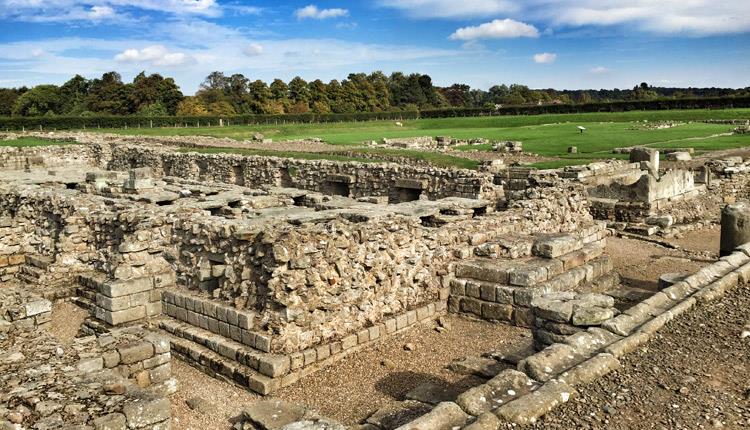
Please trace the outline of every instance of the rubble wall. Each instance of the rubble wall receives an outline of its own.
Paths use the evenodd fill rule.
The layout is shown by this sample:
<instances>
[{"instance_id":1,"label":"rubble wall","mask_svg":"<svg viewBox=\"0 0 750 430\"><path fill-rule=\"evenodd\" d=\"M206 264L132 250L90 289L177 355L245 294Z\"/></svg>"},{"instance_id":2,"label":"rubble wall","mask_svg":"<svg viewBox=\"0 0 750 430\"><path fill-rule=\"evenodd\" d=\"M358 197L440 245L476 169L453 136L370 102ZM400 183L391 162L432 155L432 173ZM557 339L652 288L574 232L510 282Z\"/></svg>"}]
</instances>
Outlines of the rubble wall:
<instances>
[{"instance_id":1,"label":"rubble wall","mask_svg":"<svg viewBox=\"0 0 750 430\"><path fill-rule=\"evenodd\" d=\"M502 187L494 185L492 175L463 169L446 169L423 166L409 166L386 163L337 162L325 160L302 160L286 158L224 154L183 153L154 148L123 145L118 145L113 148L108 168L112 170L125 170L138 167L151 167L156 174L197 180L222 182L258 188L263 186L290 187L352 197L388 196L391 190L398 187L397 181L407 179L420 183L424 197L432 200L448 197L483 198L494 200L502 196Z\"/></svg>"}]
</instances>

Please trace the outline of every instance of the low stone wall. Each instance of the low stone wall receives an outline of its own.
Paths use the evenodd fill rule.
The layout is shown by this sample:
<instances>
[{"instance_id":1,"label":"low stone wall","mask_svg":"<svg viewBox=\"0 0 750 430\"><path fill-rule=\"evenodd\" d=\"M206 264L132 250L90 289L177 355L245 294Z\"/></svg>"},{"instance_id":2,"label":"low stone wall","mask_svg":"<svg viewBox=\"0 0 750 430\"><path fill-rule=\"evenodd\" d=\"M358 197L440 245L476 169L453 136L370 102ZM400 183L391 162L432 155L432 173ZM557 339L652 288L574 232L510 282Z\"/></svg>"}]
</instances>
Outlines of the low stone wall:
<instances>
[{"instance_id":1,"label":"low stone wall","mask_svg":"<svg viewBox=\"0 0 750 430\"><path fill-rule=\"evenodd\" d=\"M528 238L534 257L517 259L483 258L456 263L455 278L450 280L451 292L448 304L450 312L469 314L482 319L512 323L519 326L534 327L533 301L537 298L553 292L572 291L600 291L612 286L620 279L611 273L612 265L608 256L603 255L605 230L598 224L582 231L581 236L570 234Z\"/></svg>"},{"instance_id":2,"label":"low stone wall","mask_svg":"<svg viewBox=\"0 0 750 430\"><path fill-rule=\"evenodd\" d=\"M28 329L43 328L47 326L51 319L52 302L26 289L19 286L9 286L3 288L0 294L0 332L6 332L12 327L22 327Z\"/></svg>"},{"instance_id":3,"label":"low stone wall","mask_svg":"<svg viewBox=\"0 0 750 430\"><path fill-rule=\"evenodd\" d=\"M42 167L51 168L75 165L89 166L94 165L99 161L90 150L81 145L66 144L64 145L55 145L35 147L19 147L19 148L4 146L0 146L0 168L15 170L22 170L28 168L38 168Z\"/></svg>"},{"instance_id":4,"label":"low stone wall","mask_svg":"<svg viewBox=\"0 0 750 430\"><path fill-rule=\"evenodd\" d=\"M112 156L107 168L114 170L125 170L138 167L150 167L157 175L174 176L187 179L222 182L252 187L270 186L296 188L356 198L378 196L389 196L392 190L398 187L397 180L410 179L422 184L421 194L431 200L449 197L480 198L495 200L502 196L502 188L493 184L491 175L464 169L445 169L428 166L408 166L385 163L336 162L324 160L301 160L286 158L221 154L182 153L156 148L146 148L138 146L117 145L112 150Z\"/></svg>"},{"instance_id":5,"label":"low stone wall","mask_svg":"<svg viewBox=\"0 0 750 430\"><path fill-rule=\"evenodd\" d=\"M171 376L171 361L170 342L165 336L137 327L110 330L98 336L92 335L75 339L75 347L79 352L80 359L77 365L77 369L92 372L104 369L111 369L142 388L146 388L160 384L166 384L168 390L172 390L176 385Z\"/></svg>"},{"instance_id":6,"label":"low stone wall","mask_svg":"<svg viewBox=\"0 0 750 430\"><path fill-rule=\"evenodd\" d=\"M19 272L20 268L25 262L25 255L29 248L28 244L24 239L27 234L25 226L17 223L10 217L6 216L0 216L0 282L8 281L13 278Z\"/></svg>"}]
</instances>

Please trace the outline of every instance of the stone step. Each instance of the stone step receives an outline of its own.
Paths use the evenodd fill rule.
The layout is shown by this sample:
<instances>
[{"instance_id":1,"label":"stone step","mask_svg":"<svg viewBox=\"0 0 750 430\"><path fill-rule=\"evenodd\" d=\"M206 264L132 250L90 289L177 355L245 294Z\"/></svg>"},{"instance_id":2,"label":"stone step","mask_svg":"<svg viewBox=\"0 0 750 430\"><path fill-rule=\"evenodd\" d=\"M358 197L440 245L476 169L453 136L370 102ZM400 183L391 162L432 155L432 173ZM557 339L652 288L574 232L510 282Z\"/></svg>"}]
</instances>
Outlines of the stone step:
<instances>
[{"instance_id":1,"label":"stone step","mask_svg":"<svg viewBox=\"0 0 750 430\"><path fill-rule=\"evenodd\" d=\"M576 250L551 259L535 257L510 260L476 259L457 263L455 272L457 278L464 278L510 286L531 286L551 279L566 271L582 265L602 255L603 251L603 242L592 242Z\"/></svg>"},{"instance_id":2,"label":"stone step","mask_svg":"<svg viewBox=\"0 0 750 430\"><path fill-rule=\"evenodd\" d=\"M25 273L20 272L16 274L16 278L23 283L30 284L34 285L38 283L38 278L36 278Z\"/></svg>"},{"instance_id":3,"label":"stone step","mask_svg":"<svg viewBox=\"0 0 750 430\"><path fill-rule=\"evenodd\" d=\"M259 373L250 367L235 360L231 360L200 344L191 340L179 337L168 332L164 335L169 339L171 347L171 353L189 364L214 377L264 395L271 393L282 386L282 378L274 379Z\"/></svg>"},{"instance_id":4,"label":"stone step","mask_svg":"<svg viewBox=\"0 0 750 430\"><path fill-rule=\"evenodd\" d=\"M224 337L229 338L253 348L266 352L270 352L271 346L271 337L254 329L256 315L253 311L239 310L227 303L217 301L176 289L164 290L162 297L162 307L165 314L175 319L203 329Z\"/></svg>"},{"instance_id":5,"label":"stone step","mask_svg":"<svg viewBox=\"0 0 750 430\"><path fill-rule=\"evenodd\" d=\"M635 223L629 223L625 229L626 233L627 232L644 236L651 236L657 233L661 229L655 225L651 225Z\"/></svg>"},{"instance_id":6,"label":"stone step","mask_svg":"<svg viewBox=\"0 0 750 430\"><path fill-rule=\"evenodd\" d=\"M21 273L25 274L37 280L41 279L44 275L46 273L45 270L28 264L24 264L26 265L21 266Z\"/></svg>"},{"instance_id":7,"label":"stone step","mask_svg":"<svg viewBox=\"0 0 750 430\"><path fill-rule=\"evenodd\" d=\"M290 360L288 356L267 353L253 348L231 339L175 319L167 316L158 319L158 326L174 336L188 340L211 350L229 360L245 365L262 374L271 378L278 377L289 371L290 367Z\"/></svg>"},{"instance_id":8,"label":"stone step","mask_svg":"<svg viewBox=\"0 0 750 430\"><path fill-rule=\"evenodd\" d=\"M40 255L26 255L25 260L27 264L43 270L45 270L55 262L52 258Z\"/></svg>"}]
</instances>

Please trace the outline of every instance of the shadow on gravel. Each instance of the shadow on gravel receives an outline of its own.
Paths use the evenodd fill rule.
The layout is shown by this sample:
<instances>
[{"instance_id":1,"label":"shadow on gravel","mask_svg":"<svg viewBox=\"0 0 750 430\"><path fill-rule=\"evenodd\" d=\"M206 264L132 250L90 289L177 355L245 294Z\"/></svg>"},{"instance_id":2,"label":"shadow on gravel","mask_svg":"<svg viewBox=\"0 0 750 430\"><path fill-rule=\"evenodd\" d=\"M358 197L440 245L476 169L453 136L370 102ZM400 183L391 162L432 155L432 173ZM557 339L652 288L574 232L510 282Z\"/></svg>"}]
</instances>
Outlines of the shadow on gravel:
<instances>
[{"instance_id":1,"label":"shadow on gravel","mask_svg":"<svg viewBox=\"0 0 750 430\"><path fill-rule=\"evenodd\" d=\"M446 400L451 400L450 397L455 397L466 389L473 386L481 384L483 380L473 376L468 376L458 381L451 383L441 378L434 375L409 371L391 373L376 382L375 387L378 391L397 400L405 400L407 393L420 386L430 385L443 391L439 396L447 396ZM427 392L432 391L428 389Z\"/></svg>"}]
</instances>

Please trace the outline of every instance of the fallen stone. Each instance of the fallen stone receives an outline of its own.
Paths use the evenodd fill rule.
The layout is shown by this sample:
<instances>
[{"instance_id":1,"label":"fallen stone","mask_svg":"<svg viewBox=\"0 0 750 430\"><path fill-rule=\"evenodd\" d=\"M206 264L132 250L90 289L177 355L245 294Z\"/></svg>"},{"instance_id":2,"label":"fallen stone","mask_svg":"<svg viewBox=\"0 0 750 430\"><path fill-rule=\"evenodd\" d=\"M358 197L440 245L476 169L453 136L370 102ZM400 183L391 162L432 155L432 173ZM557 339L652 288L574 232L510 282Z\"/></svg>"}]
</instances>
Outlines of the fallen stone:
<instances>
[{"instance_id":1,"label":"fallen stone","mask_svg":"<svg viewBox=\"0 0 750 430\"><path fill-rule=\"evenodd\" d=\"M504 366L493 359L487 358L470 356L453 362L447 367L453 371L460 374L473 375L489 378L493 377L503 370Z\"/></svg>"},{"instance_id":2,"label":"fallen stone","mask_svg":"<svg viewBox=\"0 0 750 430\"><path fill-rule=\"evenodd\" d=\"M537 390L532 393L515 400L506 405L502 406L495 411L495 414L502 419L514 424L523 425L533 424L542 416L550 411L558 405L565 403L577 394L574 388L561 381L553 380L546 383Z\"/></svg>"},{"instance_id":3,"label":"fallen stone","mask_svg":"<svg viewBox=\"0 0 750 430\"><path fill-rule=\"evenodd\" d=\"M468 421L469 417L457 404L450 402L443 402L438 405L429 412L412 421L397 428L397 430L452 430L464 426Z\"/></svg>"},{"instance_id":4,"label":"fallen stone","mask_svg":"<svg viewBox=\"0 0 750 430\"><path fill-rule=\"evenodd\" d=\"M245 408L242 413L244 419L259 427L264 430L279 430L287 425L301 420L307 411L305 407L281 400L261 400Z\"/></svg>"}]
</instances>

